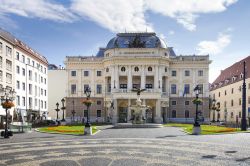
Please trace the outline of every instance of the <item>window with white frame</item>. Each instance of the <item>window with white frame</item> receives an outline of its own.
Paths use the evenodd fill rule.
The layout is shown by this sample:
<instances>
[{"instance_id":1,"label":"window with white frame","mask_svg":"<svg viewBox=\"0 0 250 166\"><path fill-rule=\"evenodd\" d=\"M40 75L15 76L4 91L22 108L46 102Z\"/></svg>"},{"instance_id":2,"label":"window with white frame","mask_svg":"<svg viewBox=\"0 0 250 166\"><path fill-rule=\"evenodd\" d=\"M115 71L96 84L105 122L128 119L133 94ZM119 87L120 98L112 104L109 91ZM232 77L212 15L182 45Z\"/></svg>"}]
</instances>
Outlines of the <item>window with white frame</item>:
<instances>
[{"instance_id":1,"label":"window with white frame","mask_svg":"<svg viewBox=\"0 0 250 166\"><path fill-rule=\"evenodd\" d=\"M25 63L25 57L26 56L22 55L22 62Z\"/></svg>"},{"instance_id":2,"label":"window with white frame","mask_svg":"<svg viewBox=\"0 0 250 166\"><path fill-rule=\"evenodd\" d=\"M185 76L190 76L190 71L189 70L185 70Z\"/></svg>"},{"instance_id":3,"label":"window with white frame","mask_svg":"<svg viewBox=\"0 0 250 166\"><path fill-rule=\"evenodd\" d=\"M198 72L198 76L203 76L203 70L199 70Z\"/></svg>"},{"instance_id":4,"label":"window with white frame","mask_svg":"<svg viewBox=\"0 0 250 166\"><path fill-rule=\"evenodd\" d=\"M76 84L71 84L71 94L76 94Z\"/></svg>"},{"instance_id":5,"label":"window with white frame","mask_svg":"<svg viewBox=\"0 0 250 166\"><path fill-rule=\"evenodd\" d=\"M12 82L12 75L10 73L6 73L6 83L7 83L11 84Z\"/></svg>"},{"instance_id":6,"label":"window with white frame","mask_svg":"<svg viewBox=\"0 0 250 166\"><path fill-rule=\"evenodd\" d=\"M19 89L20 89L20 81L17 81L17 83L16 88Z\"/></svg>"},{"instance_id":7,"label":"window with white frame","mask_svg":"<svg viewBox=\"0 0 250 166\"><path fill-rule=\"evenodd\" d=\"M10 71L12 70L12 62L11 61L6 59L6 69Z\"/></svg>"},{"instance_id":8,"label":"window with white frame","mask_svg":"<svg viewBox=\"0 0 250 166\"><path fill-rule=\"evenodd\" d=\"M10 47L6 46L6 56L7 56L11 57L12 51L12 49Z\"/></svg>"},{"instance_id":9,"label":"window with white frame","mask_svg":"<svg viewBox=\"0 0 250 166\"><path fill-rule=\"evenodd\" d=\"M0 67L2 67L2 57L0 55Z\"/></svg>"},{"instance_id":10,"label":"window with white frame","mask_svg":"<svg viewBox=\"0 0 250 166\"><path fill-rule=\"evenodd\" d=\"M26 104L25 97L22 97L22 106L25 106Z\"/></svg>"}]
</instances>

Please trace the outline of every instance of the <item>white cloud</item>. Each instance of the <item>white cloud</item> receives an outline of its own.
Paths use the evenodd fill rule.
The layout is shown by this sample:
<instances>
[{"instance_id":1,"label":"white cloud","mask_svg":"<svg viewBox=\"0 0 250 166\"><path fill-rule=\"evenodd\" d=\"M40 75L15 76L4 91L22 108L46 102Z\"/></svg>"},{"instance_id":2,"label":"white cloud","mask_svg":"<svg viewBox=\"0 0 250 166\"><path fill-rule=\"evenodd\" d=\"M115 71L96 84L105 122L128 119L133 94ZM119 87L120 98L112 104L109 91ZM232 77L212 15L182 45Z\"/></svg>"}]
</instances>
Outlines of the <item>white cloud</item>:
<instances>
[{"instance_id":1,"label":"white cloud","mask_svg":"<svg viewBox=\"0 0 250 166\"><path fill-rule=\"evenodd\" d=\"M237 0L71 0L69 5L70 7L63 5L61 1L49 0L1 0L0 11L0 15L16 14L17 15L30 18L37 18L50 20L60 22L73 22L81 18L90 20L101 26L114 32L133 31L153 31L153 26L146 18L145 12L151 11L173 19L189 31L195 31L197 26L196 23L197 18L202 14L209 13L216 13L225 11L227 7L237 2Z\"/></svg>"},{"instance_id":2,"label":"white cloud","mask_svg":"<svg viewBox=\"0 0 250 166\"><path fill-rule=\"evenodd\" d=\"M231 42L231 35L227 33L229 32L223 32L225 33L220 33L218 36L217 40L213 41L209 41L205 40L206 41L200 41L202 42L198 43L196 50L197 50L199 54L211 54L215 55L221 53L225 47L227 47Z\"/></svg>"},{"instance_id":3,"label":"white cloud","mask_svg":"<svg viewBox=\"0 0 250 166\"><path fill-rule=\"evenodd\" d=\"M174 35L175 33L175 31L171 30L167 33L170 35Z\"/></svg>"},{"instance_id":4,"label":"white cloud","mask_svg":"<svg viewBox=\"0 0 250 166\"><path fill-rule=\"evenodd\" d=\"M145 10L144 8L144 4L143 0L107 0L103 1L97 0L74 0L71 7L72 11L73 11L83 17L93 21L102 26L115 32L124 32L125 30L130 31L147 31L152 31L153 29L151 24L146 22L144 14Z\"/></svg>"},{"instance_id":5,"label":"white cloud","mask_svg":"<svg viewBox=\"0 0 250 166\"><path fill-rule=\"evenodd\" d=\"M237 0L145 0L147 8L152 11L156 13L159 13L165 16L170 17L177 20L177 22L184 26L187 30L192 31L196 30L196 27L195 22L199 15L200 14L209 13L213 13L222 12L226 10L228 6L229 6L237 2Z\"/></svg>"},{"instance_id":6,"label":"white cloud","mask_svg":"<svg viewBox=\"0 0 250 166\"><path fill-rule=\"evenodd\" d=\"M76 20L76 16L65 7L63 5L54 3L48 0L1 0L0 11L0 15L14 14L25 17L33 18L37 18L50 20L62 22L72 22Z\"/></svg>"}]
</instances>

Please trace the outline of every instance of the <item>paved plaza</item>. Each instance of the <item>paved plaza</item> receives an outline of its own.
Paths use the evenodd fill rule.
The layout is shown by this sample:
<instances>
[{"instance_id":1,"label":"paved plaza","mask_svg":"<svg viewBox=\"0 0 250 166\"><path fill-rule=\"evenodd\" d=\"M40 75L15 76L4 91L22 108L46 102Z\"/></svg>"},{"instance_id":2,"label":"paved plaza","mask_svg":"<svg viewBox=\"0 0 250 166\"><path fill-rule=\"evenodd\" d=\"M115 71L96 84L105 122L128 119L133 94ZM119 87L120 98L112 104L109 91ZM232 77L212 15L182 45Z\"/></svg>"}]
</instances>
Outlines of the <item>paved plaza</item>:
<instances>
[{"instance_id":1,"label":"paved plaza","mask_svg":"<svg viewBox=\"0 0 250 166\"><path fill-rule=\"evenodd\" d=\"M16 134L10 139L0 139L0 166L5 165L21 165L62 166L66 165L75 166L85 165L90 166L141 166L190 165L250 165L250 134L246 133L219 135L197 136L187 135L178 128L170 127L153 129L112 129L108 128L101 131L93 136L80 136L64 135L40 133L34 131L30 133L22 134Z\"/></svg>"}]
</instances>

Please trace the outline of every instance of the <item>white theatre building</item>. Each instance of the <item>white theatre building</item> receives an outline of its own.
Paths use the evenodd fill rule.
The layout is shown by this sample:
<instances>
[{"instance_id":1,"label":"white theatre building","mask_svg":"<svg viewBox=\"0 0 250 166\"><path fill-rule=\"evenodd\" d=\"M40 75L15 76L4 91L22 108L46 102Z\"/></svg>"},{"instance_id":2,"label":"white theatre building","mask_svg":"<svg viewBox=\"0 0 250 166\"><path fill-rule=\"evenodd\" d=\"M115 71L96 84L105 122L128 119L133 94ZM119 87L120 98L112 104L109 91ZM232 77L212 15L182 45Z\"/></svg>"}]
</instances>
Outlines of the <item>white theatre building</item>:
<instances>
[{"instance_id":1,"label":"white theatre building","mask_svg":"<svg viewBox=\"0 0 250 166\"><path fill-rule=\"evenodd\" d=\"M115 123L125 123L130 122L132 112L129 106L135 104L137 93L130 91L134 88L141 88L147 90L141 93L141 97L143 104L148 105L151 109L146 110L146 121L149 123L160 123L168 121L173 121L192 122L195 115L195 106L192 102L195 96L193 89L197 84L202 88L200 96L203 100L203 104L199 108L206 120L208 120L209 112L208 104L209 92L208 74L210 61L208 55L183 55L177 56L171 47L167 47L166 43L154 33L118 33L115 37L110 40L105 48L101 48L96 56L66 56L65 65L68 77L67 86L67 118L72 117L72 110L76 111L76 117L87 117L87 112L86 107L82 104L82 100L86 97L83 90L88 86L92 89L91 98L94 102L90 108L90 115L91 121L111 121ZM183 95L185 89L186 93Z\"/></svg>"}]
</instances>

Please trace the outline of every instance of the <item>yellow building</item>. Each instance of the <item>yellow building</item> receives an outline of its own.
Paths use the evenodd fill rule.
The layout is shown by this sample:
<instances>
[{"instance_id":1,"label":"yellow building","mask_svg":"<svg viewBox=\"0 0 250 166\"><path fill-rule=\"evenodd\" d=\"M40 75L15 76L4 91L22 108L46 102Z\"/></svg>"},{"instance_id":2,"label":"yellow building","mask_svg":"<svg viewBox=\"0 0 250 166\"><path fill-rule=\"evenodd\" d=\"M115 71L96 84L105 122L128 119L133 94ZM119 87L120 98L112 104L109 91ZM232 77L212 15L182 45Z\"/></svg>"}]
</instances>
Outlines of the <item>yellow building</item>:
<instances>
[{"instance_id":1,"label":"yellow building","mask_svg":"<svg viewBox=\"0 0 250 166\"><path fill-rule=\"evenodd\" d=\"M199 112L200 110L207 121L209 114L208 103L209 93L208 74L210 61L208 55L193 55L177 56L171 47L167 47L164 41L158 37L153 33L118 33L115 37L111 39L105 48L101 49L96 56L68 56L65 61L66 69L68 74L67 91L67 117L72 117L71 110L76 110L76 117L86 117L87 113L86 108L81 102L85 96L83 92L86 87L91 87L92 90L91 97L94 102L90 109L90 117L91 121L111 121L115 123L125 123L130 122L131 116L131 110L129 106L135 103L137 97L135 92L130 91L134 88L141 88L147 90L141 94L142 103L152 107L147 112L145 117L147 122L161 123L167 121L192 122L195 115L195 107L192 101L195 96L193 90L196 85L200 85L202 89L200 97L204 100L203 105L199 107ZM186 93L183 95L185 87Z\"/></svg>"},{"instance_id":2,"label":"yellow building","mask_svg":"<svg viewBox=\"0 0 250 166\"><path fill-rule=\"evenodd\" d=\"M248 110L250 110L250 84L249 71L250 71L248 67L250 66L250 56L248 56L248 57L221 71L221 73L211 85L210 89L210 93L211 99L215 100L216 102L215 103L220 105L220 111L211 110L210 114L210 118L211 120L220 121L224 121L228 123L238 123L238 125L241 121L242 113L242 95L243 73L243 62L246 61L246 97L246 105L247 117L248 115Z\"/></svg>"}]
</instances>

